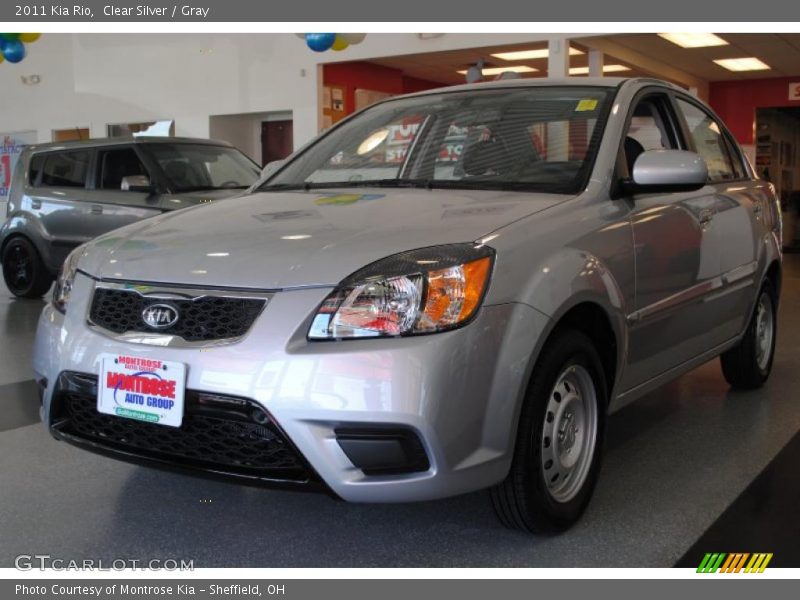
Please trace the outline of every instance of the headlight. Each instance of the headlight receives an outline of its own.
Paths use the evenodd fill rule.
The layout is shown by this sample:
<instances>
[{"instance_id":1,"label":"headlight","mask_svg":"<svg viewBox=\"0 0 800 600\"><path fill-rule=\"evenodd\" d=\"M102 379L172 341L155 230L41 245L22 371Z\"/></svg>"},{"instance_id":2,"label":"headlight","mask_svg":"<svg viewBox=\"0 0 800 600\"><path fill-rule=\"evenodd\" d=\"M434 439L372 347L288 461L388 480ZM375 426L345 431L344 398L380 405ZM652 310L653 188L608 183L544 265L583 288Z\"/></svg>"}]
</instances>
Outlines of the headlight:
<instances>
[{"instance_id":1,"label":"headlight","mask_svg":"<svg viewBox=\"0 0 800 600\"><path fill-rule=\"evenodd\" d=\"M486 246L471 244L455 244L420 249L391 256L371 264L348 277L327 297L318 310L308 334L309 340L320 340L411 335L445 331L464 325L473 317L482 302L488 283L494 258L494 250Z\"/></svg>"},{"instance_id":2,"label":"headlight","mask_svg":"<svg viewBox=\"0 0 800 600\"><path fill-rule=\"evenodd\" d=\"M85 246L80 246L69 254L62 267L53 290L52 303L56 309L65 314L77 271L78 262L84 253Z\"/></svg>"}]
</instances>

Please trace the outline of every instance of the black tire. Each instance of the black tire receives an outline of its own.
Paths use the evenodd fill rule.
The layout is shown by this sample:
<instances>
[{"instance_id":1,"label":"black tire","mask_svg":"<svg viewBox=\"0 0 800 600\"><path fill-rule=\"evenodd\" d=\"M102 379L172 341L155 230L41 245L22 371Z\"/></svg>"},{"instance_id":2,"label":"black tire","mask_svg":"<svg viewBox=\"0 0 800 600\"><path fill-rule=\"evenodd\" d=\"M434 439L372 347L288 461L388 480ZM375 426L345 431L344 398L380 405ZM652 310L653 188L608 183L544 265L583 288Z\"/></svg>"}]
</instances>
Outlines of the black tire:
<instances>
[{"instance_id":1,"label":"black tire","mask_svg":"<svg viewBox=\"0 0 800 600\"><path fill-rule=\"evenodd\" d=\"M581 517L592 495L600 468L608 393L603 367L596 349L590 339L575 329L556 332L543 349L534 369L520 417L514 455L510 471L506 479L489 491L496 514L506 527L532 533L549 534L560 532L570 527ZM573 497L560 500L555 498L545 477L546 463L542 457L551 443L545 433L545 421L553 423L552 410L556 383L573 366L582 367L581 372L589 373L594 391L596 432L592 450L584 467L586 475ZM555 455L558 450L554 447L551 452Z\"/></svg>"},{"instance_id":2,"label":"black tire","mask_svg":"<svg viewBox=\"0 0 800 600\"><path fill-rule=\"evenodd\" d=\"M15 237L8 242L3 250L2 261L2 266L5 283L11 293L20 298L40 298L47 292L53 283L54 279L44 264L38 252L31 242L23 237Z\"/></svg>"},{"instance_id":3,"label":"black tire","mask_svg":"<svg viewBox=\"0 0 800 600\"><path fill-rule=\"evenodd\" d=\"M768 279L762 286L746 332L738 345L722 354L720 358L723 374L728 383L735 389L748 390L756 389L762 386L768 378L772 368L777 334L777 296L773 285ZM771 335L768 341L763 342L762 337L765 327L758 327L763 303L767 303L766 308L771 316L769 323L771 330ZM762 354L768 346L768 355Z\"/></svg>"}]
</instances>

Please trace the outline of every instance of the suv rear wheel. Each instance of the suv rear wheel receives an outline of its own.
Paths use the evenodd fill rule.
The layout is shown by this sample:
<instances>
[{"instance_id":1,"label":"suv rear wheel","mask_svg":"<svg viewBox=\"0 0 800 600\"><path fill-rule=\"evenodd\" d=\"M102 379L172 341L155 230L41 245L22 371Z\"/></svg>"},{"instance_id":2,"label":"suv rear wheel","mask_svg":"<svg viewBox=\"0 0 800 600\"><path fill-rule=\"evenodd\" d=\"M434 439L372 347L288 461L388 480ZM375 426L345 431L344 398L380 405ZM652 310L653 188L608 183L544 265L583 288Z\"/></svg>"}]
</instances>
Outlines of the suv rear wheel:
<instances>
[{"instance_id":1,"label":"suv rear wheel","mask_svg":"<svg viewBox=\"0 0 800 600\"><path fill-rule=\"evenodd\" d=\"M762 286L753 315L744 336L738 345L722 354L720 358L724 377L733 388L746 390L761 387L766 381L771 371L774 356L777 328L777 297L771 281L767 280Z\"/></svg>"},{"instance_id":2,"label":"suv rear wheel","mask_svg":"<svg viewBox=\"0 0 800 600\"><path fill-rule=\"evenodd\" d=\"M15 296L25 298L38 298L44 295L53 283L54 279L45 266L37 250L30 241L22 237L15 237L8 242L3 251L2 260L3 275L7 287Z\"/></svg>"},{"instance_id":3,"label":"suv rear wheel","mask_svg":"<svg viewBox=\"0 0 800 600\"><path fill-rule=\"evenodd\" d=\"M596 349L588 337L575 330L558 332L546 345L535 367L521 414L513 461L508 477L490 491L496 513L505 526L534 533L552 533L565 530L578 520L589 502L599 471L607 402L607 388L602 365Z\"/></svg>"}]
</instances>

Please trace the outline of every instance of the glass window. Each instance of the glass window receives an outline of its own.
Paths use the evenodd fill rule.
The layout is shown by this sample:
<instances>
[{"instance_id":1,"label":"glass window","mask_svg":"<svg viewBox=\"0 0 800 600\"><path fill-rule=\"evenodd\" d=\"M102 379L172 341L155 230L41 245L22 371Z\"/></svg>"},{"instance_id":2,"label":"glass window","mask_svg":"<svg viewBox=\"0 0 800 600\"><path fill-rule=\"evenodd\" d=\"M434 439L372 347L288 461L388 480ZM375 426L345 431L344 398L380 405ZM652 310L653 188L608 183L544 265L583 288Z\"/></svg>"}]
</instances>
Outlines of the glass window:
<instances>
[{"instance_id":1,"label":"glass window","mask_svg":"<svg viewBox=\"0 0 800 600\"><path fill-rule=\"evenodd\" d=\"M654 100L644 100L637 105L632 116L627 136L639 143L644 151L670 149L675 149L674 145L670 140L668 129Z\"/></svg>"},{"instance_id":2,"label":"glass window","mask_svg":"<svg viewBox=\"0 0 800 600\"><path fill-rule=\"evenodd\" d=\"M29 183L32 185L36 185L44 162L45 156L46 155L38 154L31 157L29 168Z\"/></svg>"},{"instance_id":3,"label":"glass window","mask_svg":"<svg viewBox=\"0 0 800 600\"><path fill-rule=\"evenodd\" d=\"M696 147L696 151L706 160L709 176L709 181L714 182L736 179L736 173L734 169L724 136L717 122L706 112L694 104L678 98L678 104L685 118Z\"/></svg>"},{"instance_id":4,"label":"glass window","mask_svg":"<svg viewBox=\"0 0 800 600\"><path fill-rule=\"evenodd\" d=\"M258 166L237 149L225 146L183 143L150 143L142 146L160 166L171 188L176 192L184 192L220 189L246 189L256 182L260 174Z\"/></svg>"},{"instance_id":5,"label":"glass window","mask_svg":"<svg viewBox=\"0 0 800 600\"><path fill-rule=\"evenodd\" d=\"M605 88L543 86L523 89L493 89L478 91L445 93L393 100L373 106L323 137L279 172L264 187L399 186L409 185L501 189L531 189L567 193L577 191L593 161L602 128L595 126L604 114L613 91Z\"/></svg>"},{"instance_id":6,"label":"glass window","mask_svg":"<svg viewBox=\"0 0 800 600\"><path fill-rule=\"evenodd\" d=\"M99 176L97 184L98 189L111 190L121 190L123 178L131 176L150 176L133 148L118 148L118 149L98 151L98 160Z\"/></svg>"},{"instance_id":7,"label":"glass window","mask_svg":"<svg viewBox=\"0 0 800 600\"><path fill-rule=\"evenodd\" d=\"M54 187L84 187L85 183L89 159L89 151L71 151L69 152L46 153L41 180L42 185Z\"/></svg>"}]
</instances>

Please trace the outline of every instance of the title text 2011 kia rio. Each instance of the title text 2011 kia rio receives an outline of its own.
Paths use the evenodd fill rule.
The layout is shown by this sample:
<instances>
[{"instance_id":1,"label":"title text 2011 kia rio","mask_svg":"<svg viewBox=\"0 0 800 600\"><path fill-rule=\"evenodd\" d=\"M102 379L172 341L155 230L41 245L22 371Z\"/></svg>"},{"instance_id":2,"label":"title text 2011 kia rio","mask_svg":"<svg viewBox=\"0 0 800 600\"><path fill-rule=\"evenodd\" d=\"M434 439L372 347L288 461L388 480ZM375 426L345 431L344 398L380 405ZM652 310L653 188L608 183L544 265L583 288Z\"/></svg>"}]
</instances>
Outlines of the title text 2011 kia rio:
<instances>
[{"instance_id":1,"label":"title text 2011 kia rio","mask_svg":"<svg viewBox=\"0 0 800 600\"><path fill-rule=\"evenodd\" d=\"M159 216L104 235L71 253L39 322L34 367L43 397L43 420L56 438L112 457L265 484L323 488L350 502L394 502L433 499L489 488L498 516L508 526L535 532L559 531L577 521L588 502L598 475L606 414L718 355L731 386L752 389L764 383L772 366L781 278L780 219L773 188L758 178L724 125L705 105L682 90L655 80L604 79L507 81L450 88L380 102L344 122L295 155L257 189L241 198Z\"/></svg>"}]
</instances>

